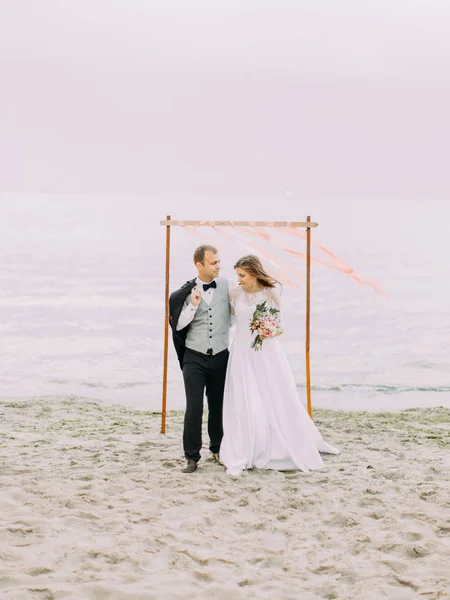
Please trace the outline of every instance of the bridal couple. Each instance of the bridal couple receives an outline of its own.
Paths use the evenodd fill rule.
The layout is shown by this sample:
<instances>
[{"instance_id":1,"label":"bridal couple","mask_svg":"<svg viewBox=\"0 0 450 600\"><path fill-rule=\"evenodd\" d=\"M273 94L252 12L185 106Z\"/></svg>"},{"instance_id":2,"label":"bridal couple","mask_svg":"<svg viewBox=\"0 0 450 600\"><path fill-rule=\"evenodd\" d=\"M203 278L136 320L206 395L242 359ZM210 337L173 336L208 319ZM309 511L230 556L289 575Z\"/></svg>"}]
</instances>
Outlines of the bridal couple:
<instances>
[{"instance_id":1,"label":"bridal couple","mask_svg":"<svg viewBox=\"0 0 450 600\"><path fill-rule=\"evenodd\" d=\"M187 463L182 472L191 473L196 471L202 445L202 427L203 401L205 390L208 403L208 430L211 451L215 460L223 464L230 475L239 475L243 470L251 468L306 471L319 469L324 465L319 452L337 454L338 450L325 442L299 399L291 369L277 337L283 331L280 316L280 283L266 272L259 258L251 255L242 257L234 265L239 285L232 284L230 280L219 276L220 260L217 249L209 245L202 245L194 251L194 263L199 275L170 295L170 321L174 344L183 374L186 396L186 407L183 436L184 451ZM236 333L229 352L229 333L231 321L235 321Z\"/></svg>"}]
</instances>

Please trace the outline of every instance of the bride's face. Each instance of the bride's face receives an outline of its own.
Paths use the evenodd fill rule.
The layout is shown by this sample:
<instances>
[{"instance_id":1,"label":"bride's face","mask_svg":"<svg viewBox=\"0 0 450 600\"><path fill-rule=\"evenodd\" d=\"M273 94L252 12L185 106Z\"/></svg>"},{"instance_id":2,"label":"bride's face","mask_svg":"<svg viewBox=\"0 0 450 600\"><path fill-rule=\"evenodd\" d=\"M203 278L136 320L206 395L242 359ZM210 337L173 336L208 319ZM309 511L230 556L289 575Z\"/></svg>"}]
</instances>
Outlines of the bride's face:
<instances>
[{"instance_id":1,"label":"bride's face","mask_svg":"<svg viewBox=\"0 0 450 600\"><path fill-rule=\"evenodd\" d=\"M243 269L237 266L236 273L238 278L238 282L244 292L250 293L254 292L257 285L257 278L251 275Z\"/></svg>"}]
</instances>

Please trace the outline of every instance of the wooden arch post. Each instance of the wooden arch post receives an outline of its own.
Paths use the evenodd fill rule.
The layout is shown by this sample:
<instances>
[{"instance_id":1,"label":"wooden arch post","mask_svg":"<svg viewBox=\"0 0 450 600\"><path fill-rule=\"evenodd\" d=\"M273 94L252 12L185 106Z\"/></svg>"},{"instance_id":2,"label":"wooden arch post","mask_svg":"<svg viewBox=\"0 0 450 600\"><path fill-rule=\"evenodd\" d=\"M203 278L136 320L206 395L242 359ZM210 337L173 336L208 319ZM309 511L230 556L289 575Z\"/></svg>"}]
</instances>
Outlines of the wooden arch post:
<instances>
[{"instance_id":1,"label":"wooden arch post","mask_svg":"<svg viewBox=\"0 0 450 600\"><path fill-rule=\"evenodd\" d=\"M311 230L309 225L306 231L307 240L306 277L306 321L305 344L306 372L307 409L309 416L312 417L311 388L310 361L310 305L311 277ZM307 216L307 223L311 223L311 217Z\"/></svg>"},{"instance_id":2,"label":"wooden arch post","mask_svg":"<svg viewBox=\"0 0 450 600\"><path fill-rule=\"evenodd\" d=\"M166 251L165 274L165 314L164 337L163 380L162 403L162 412L161 433L165 435L166 421L167 391L167 378L168 356L169 321L169 294L170 272L170 222L171 218L169 214L167 217L166 234Z\"/></svg>"},{"instance_id":3,"label":"wooden arch post","mask_svg":"<svg viewBox=\"0 0 450 600\"><path fill-rule=\"evenodd\" d=\"M170 272L170 227L175 226L189 226L193 227L206 226L214 226L221 227L228 226L237 227L241 226L246 227L273 227L277 228L292 227L305 228L307 245L306 260L306 332L305 341L307 406L308 414L312 417L311 386L310 361L310 332L311 280L311 228L317 227L318 223L310 221L312 217L308 216L306 222L289 222L283 221L277 222L253 221L174 221L168 215L166 220L159 223L166 227L166 255L165 278L165 309L163 383L162 398L162 414L161 433L165 435L166 429L167 399L167 378L168 356L169 324L169 294Z\"/></svg>"}]
</instances>

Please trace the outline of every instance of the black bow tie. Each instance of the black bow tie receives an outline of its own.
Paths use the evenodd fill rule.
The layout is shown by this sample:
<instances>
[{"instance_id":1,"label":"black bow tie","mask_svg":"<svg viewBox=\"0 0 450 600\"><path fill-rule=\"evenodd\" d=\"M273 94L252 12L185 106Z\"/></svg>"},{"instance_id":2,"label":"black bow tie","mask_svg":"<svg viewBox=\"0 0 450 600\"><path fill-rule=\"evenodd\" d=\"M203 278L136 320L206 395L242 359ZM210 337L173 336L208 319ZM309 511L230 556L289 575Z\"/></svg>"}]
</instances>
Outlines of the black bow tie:
<instances>
[{"instance_id":1,"label":"black bow tie","mask_svg":"<svg viewBox=\"0 0 450 600\"><path fill-rule=\"evenodd\" d=\"M217 286L216 281L213 280L211 283L207 284L203 284L203 290L206 291L211 288L216 288Z\"/></svg>"}]
</instances>

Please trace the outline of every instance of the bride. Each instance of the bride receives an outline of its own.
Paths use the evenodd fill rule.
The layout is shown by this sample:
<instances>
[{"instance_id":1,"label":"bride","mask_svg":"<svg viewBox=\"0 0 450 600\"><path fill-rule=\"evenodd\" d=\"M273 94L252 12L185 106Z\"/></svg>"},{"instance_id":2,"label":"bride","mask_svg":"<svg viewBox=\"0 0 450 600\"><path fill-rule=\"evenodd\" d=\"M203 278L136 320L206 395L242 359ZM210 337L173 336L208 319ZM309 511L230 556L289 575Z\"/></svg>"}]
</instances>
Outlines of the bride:
<instances>
[{"instance_id":1,"label":"bride","mask_svg":"<svg viewBox=\"0 0 450 600\"><path fill-rule=\"evenodd\" d=\"M231 348L224 391L223 420L224 435L220 450L220 461L226 466L228 475L237 475L246 469L254 467L264 469L309 471L323 468L323 462L319 452L339 454L339 450L325 442L299 399L294 379L287 359L277 338L283 331L280 310L279 282L267 274L258 256L249 255L238 260L234 267L238 278L239 286L230 291L230 301L236 324L236 333Z\"/></svg>"}]
</instances>

